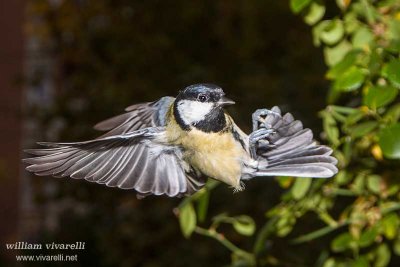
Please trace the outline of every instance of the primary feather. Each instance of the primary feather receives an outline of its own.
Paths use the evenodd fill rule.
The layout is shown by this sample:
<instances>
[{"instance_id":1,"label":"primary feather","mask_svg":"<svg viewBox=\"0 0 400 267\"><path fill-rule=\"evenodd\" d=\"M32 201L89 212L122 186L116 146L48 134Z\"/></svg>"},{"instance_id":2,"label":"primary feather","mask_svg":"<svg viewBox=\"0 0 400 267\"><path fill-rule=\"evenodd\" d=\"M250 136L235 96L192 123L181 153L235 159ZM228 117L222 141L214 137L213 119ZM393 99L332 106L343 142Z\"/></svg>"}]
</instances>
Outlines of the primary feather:
<instances>
[{"instance_id":1,"label":"primary feather","mask_svg":"<svg viewBox=\"0 0 400 267\"><path fill-rule=\"evenodd\" d=\"M109 131L101 136L99 138L127 133L142 129L149 127L166 126L166 114L171 105L176 98L166 96L162 98L157 101L138 104L130 106L125 109L126 113L119 115L98 123L93 127L97 130L104 131Z\"/></svg>"},{"instance_id":2,"label":"primary feather","mask_svg":"<svg viewBox=\"0 0 400 267\"><path fill-rule=\"evenodd\" d=\"M102 138L83 142L67 143L40 143L50 148L44 149L30 149L25 152L38 156L22 160L29 164L27 170L41 176L69 177L77 179L81 179L123 189L135 189L141 197L149 194L160 195L164 194L171 197L192 194L204 185L204 179L196 174L190 166L183 164L182 153L180 147L169 146L162 144L165 132L163 127L152 127L126 134Z\"/></svg>"}]
</instances>

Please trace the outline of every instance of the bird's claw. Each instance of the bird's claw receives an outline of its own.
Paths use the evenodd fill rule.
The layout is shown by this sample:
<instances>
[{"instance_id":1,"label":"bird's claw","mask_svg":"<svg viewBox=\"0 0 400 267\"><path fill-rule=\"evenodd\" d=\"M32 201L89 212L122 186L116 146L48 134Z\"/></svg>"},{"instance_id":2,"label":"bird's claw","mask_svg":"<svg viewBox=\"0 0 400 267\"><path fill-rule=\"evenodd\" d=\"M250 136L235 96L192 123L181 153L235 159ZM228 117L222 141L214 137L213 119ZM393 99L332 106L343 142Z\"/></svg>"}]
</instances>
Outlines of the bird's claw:
<instances>
[{"instance_id":1,"label":"bird's claw","mask_svg":"<svg viewBox=\"0 0 400 267\"><path fill-rule=\"evenodd\" d=\"M270 135L271 134L276 132L274 131L276 130L272 129L261 128L257 130L252 132L249 137L249 138L250 143L255 143L261 140L262 139L264 139Z\"/></svg>"},{"instance_id":2,"label":"bird's claw","mask_svg":"<svg viewBox=\"0 0 400 267\"><path fill-rule=\"evenodd\" d=\"M249 139L250 152L253 159L256 159L257 155L256 154L257 146L258 142L262 142L263 146L265 146L269 144L268 140L265 139L271 134L275 133L275 130L273 129L260 128L260 129L254 131L250 134Z\"/></svg>"},{"instance_id":3,"label":"bird's claw","mask_svg":"<svg viewBox=\"0 0 400 267\"><path fill-rule=\"evenodd\" d=\"M277 112L267 109L257 109L252 115L253 127L253 131L255 131L259 129L259 128L263 128L270 129L271 127L271 125L267 123L266 122L266 118L268 115L272 115L281 117L281 114Z\"/></svg>"}]
</instances>

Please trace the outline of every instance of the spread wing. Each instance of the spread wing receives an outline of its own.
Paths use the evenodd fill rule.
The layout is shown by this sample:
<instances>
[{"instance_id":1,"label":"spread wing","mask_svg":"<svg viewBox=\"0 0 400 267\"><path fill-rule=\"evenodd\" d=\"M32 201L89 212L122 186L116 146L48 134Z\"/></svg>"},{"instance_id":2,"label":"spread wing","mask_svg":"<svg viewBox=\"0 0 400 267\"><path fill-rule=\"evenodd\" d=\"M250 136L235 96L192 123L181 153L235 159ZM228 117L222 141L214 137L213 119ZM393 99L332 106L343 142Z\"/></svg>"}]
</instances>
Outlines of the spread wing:
<instances>
[{"instance_id":1,"label":"spread wing","mask_svg":"<svg viewBox=\"0 0 400 267\"><path fill-rule=\"evenodd\" d=\"M84 142L68 143L39 143L50 148L43 149L32 149L25 151L34 156L23 160L30 165L25 169L40 176L69 177L79 179L83 179L112 187L118 187L124 189L134 189L138 192L138 196L155 195L166 195L170 197L188 195L194 193L204 185L204 179L196 174L182 159L182 152L180 148L163 144L156 141L162 139L165 133L164 127L155 127L136 131L129 134L107 137Z\"/></svg>"},{"instance_id":2,"label":"spread wing","mask_svg":"<svg viewBox=\"0 0 400 267\"><path fill-rule=\"evenodd\" d=\"M289 112L282 116L279 107L273 107L271 110L280 116L270 114L265 117L263 124L276 131L259 142L257 152L259 162L258 169L253 175L258 176L288 176L303 177L326 178L333 177L338 171L336 165L338 160L331 156L333 150L326 146L317 144L313 139L313 134L311 130L303 127L301 121L296 120Z\"/></svg>"},{"instance_id":3,"label":"spread wing","mask_svg":"<svg viewBox=\"0 0 400 267\"><path fill-rule=\"evenodd\" d=\"M157 101L137 104L130 106L125 109L126 113L119 115L98 123L93 127L97 130L104 131L109 131L103 135L99 138L116 135L120 135L149 127L165 126L166 122L166 115L169 109L175 98L171 97L163 97Z\"/></svg>"}]
</instances>

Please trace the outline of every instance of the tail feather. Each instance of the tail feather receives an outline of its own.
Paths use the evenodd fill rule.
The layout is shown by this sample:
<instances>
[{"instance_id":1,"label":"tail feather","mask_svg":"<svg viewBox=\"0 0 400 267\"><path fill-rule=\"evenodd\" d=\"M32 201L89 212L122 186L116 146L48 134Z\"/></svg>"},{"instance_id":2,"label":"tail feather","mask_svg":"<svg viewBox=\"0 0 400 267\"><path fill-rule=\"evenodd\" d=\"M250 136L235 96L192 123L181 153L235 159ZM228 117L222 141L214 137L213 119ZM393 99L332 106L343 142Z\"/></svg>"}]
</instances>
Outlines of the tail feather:
<instances>
[{"instance_id":1,"label":"tail feather","mask_svg":"<svg viewBox=\"0 0 400 267\"><path fill-rule=\"evenodd\" d=\"M277 156L279 157L283 154L288 153L286 152L292 153L303 149L309 147L309 145L313 143L313 136L311 130L307 129L307 131L304 131L302 134L298 135L294 135L291 137L281 138L285 141L284 142L280 142L272 143L273 147L262 154L263 156L268 158L271 157Z\"/></svg>"},{"instance_id":2,"label":"tail feather","mask_svg":"<svg viewBox=\"0 0 400 267\"><path fill-rule=\"evenodd\" d=\"M309 129L304 129L302 123L294 118L290 113L286 113L284 116L280 117L273 114L267 115L264 120L265 124L275 130L275 132L259 143L257 154L259 163L257 169L253 172L251 176L290 176L303 177L326 178L331 177L338 172L336 165L338 160L331 156L333 150L327 146L319 145L313 140L313 132ZM278 107L273 107L272 110L280 114L282 113Z\"/></svg>"},{"instance_id":3,"label":"tail feather","mask_svg":"<svg viewBox=\"0 0 400 267\"><path fill-rule=\"evenodd\" d=\"M311 156L307 156L297 157L286 159L279 160L274 162L269 162L268 167L270 168L276 166L289 165L298 164L319 163L325 163L336 164L337 160L334 158L330 156L318 155L313 155Z\"/></svg>"},{"instance_id":4,"label":"tail feather","mask_svg":"<svg viewBox=\"0 0 400 267\"><path fill-rule=\"evenodd\" d=\"M319 155L324 156L328 156L332 154L332 150L328 147L324 146L312 146L301 150L292 151L288 151L285 153L280 154L274 157L270 157L268 158L270 163L285 159L297 158L310 156Z\"/></svg>"},{"instance_id":5,"label":"tail feather","mask_svg":"<svg viewBox=\"0 0 400 267\"><path fill-rule=\"evenodd\" d=\"M270 168L263 170L261 170L256 173L256 176L291 176L300 177L323 178L327 178L331 177L337 173L337 168L331 164L327 163L314 163L312 164L301 165L297 164L288 166L282 166Z\"/></svg>"},{"instance_id":6,"label":"tail feather","mask_svg":"<svg viewBox=\"0 0 400 267\"><path fill-rule=\"evenodd\" d=\"M294 121L288 124L283 124L279 127L277 131L282 135L286 136L290 136L294 134L303 129L303 124L299 121Z\"/></svg>"},{"instance_id":7,"label":"tail feather","mask_svg":"<svg viewBox=\"0 0 400 267\"><path fill-rule=\"evenodd\" d=\"M289 141L292 142L291 139L299 136L303 136L303 138L308 139L312 138L312 133L307 133L311 130L307 129L301 129L294 134L287 136L277 133L274 134L270 137L269 142L274 144L276 148L277 147L280 147L289 142ZM268 150L268 147L265 149Z\"/></svg>"}]
</instances>

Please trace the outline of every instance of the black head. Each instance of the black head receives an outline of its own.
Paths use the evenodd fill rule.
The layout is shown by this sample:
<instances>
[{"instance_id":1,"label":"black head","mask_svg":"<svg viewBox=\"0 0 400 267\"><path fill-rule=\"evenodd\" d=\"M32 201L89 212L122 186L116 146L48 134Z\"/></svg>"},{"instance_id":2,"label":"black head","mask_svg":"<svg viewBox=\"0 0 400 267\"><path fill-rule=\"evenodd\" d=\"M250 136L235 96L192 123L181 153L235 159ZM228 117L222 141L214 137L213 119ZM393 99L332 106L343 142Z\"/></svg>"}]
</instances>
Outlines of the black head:
<instances>
[{"instance_id":1,"label":"black head","mask_svg":"<svg viewBox=\"0 0 400 267\"><path fill-rule=\"evenodd\" d=\"M188 130L193 126L205 132L217 132L223 130L226 124L224 113L222 107L228 105L233 104L235 102L225 97L225 95L221 87L211 84L196 84L187 87L178 94L174 106L174 112L176 120L183 129Z\"/></svg>"},{"instance_id":2,"label":"black head","mask_svg":"<svg viewBox=\"0 0 400 267\"><path fill-rule=\"evenodd\" d=\"M220 106L228 105L235 103L233 101L226 98L222 88L216 85L212 84L195 84L185 88L185 89L180 92L177 98L182 99L190 100L199 102L203 102L214 103Z\"/></svg>"}]
</instances>

